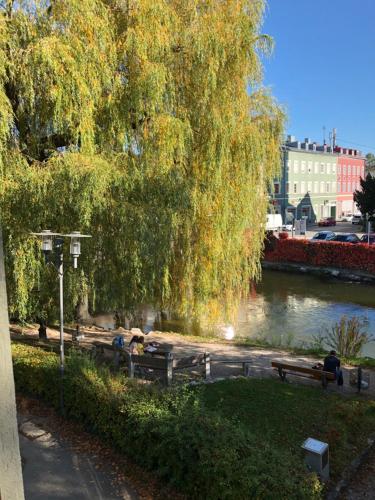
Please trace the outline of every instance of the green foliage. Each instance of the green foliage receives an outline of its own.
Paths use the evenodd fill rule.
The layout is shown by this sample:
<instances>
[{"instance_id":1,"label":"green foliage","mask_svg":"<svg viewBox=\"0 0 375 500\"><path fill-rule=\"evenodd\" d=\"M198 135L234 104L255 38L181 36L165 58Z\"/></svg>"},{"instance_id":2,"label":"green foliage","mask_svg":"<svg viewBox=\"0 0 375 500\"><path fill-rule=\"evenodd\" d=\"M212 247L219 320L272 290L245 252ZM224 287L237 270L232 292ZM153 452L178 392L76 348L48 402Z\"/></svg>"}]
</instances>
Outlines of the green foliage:
<instances>
[{"instance_id":1,"label":"green foliage","mask_svg":"<svg viewBox=\"0 0 375 500\"><path fill-rule=\"evenodd\" d=\"M345 316L342 316L339 322L332 327L330 331L328 330L325 339L326 344L337 351L342 357L351 358L358 356L363 346L367 343L375 340L375 338L366 332L366 328L368 325L368 321L364 318L353 317L349 318Z\"/></svg>"},{"instance_id":2,"label":"green foliage","mask_svg":"<svg viewBox=\"0 0 375 500\"><path fill-rule=\"evenodd\" d=\"M93 361L79 353L72 352L67 359L64 384L65 406L68 416L77 419L109 441L139 464L151 470L192 498L203 499L271 498L280 499L294 498L307 499L320 498L321 487L316 477L306 472L300 453L283 446L275 446L273 440L264 439L263 432L254 431L253 427L227 416L216 406L213 411L203 403L205 396L203 391L180 387L169 390L139 385L121 376L112 376L106 368L98 368ZM58 387L57 356L32 347L19 345L13 346L14 367L17 389L41 396L58 406L54 387ZM36 382L32 376L37 372L45 376L38 375ZM261 391L258 395L261 401L265 401Z\"/></svg>"},{"instance_id":3,"label":"green foliage","mask_svg":"<svg viewBox=\"0 0 375 500\"><path fill-rule=\"evenodd\" d=\"M56 0L52 2L26 0L1 6L0 49L0 206L4 235L11 315L22 320L44 313L53 319L56 307L56 281L52 273L41 266L36 244L32 243L27 233L45 228L63 232L77 229L93 235L92 241L85 241L80 266L84 273L67 277L66 315L72 316L77 302L87 295L92 311L110 310L131 311L139 304L145 302L198 319L202 311L231 313L230 305L247 289L250 278L258 276L264 229L259 221L264 220L267 206L267 186L279 168L283 114L262 84L261 53L270 49L270 39L260 34L264 0L128 0Z\"/></svg>"},{"instance_id":4,"label":"green foliage","mask_svg":"<svg viewBox=\"0 0 375 500\"><path fill-rule=\"evenodd\" d=\"M374 220L375 214L375 179L369 172L365 179L360 179L361 189L354 192L354 200L358 207L360 211L365 217L366 213L370 218L370 220Z\"/></svg>"}]
</instances>

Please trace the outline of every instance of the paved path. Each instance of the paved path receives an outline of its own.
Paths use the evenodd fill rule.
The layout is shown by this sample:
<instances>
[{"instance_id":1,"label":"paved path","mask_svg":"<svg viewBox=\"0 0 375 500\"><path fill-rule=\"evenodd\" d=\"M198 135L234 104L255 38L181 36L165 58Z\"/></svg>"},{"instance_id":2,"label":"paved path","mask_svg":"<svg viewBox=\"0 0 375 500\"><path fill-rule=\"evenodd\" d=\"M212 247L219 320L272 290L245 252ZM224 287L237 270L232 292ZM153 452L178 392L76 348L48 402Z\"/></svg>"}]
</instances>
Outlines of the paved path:
<instances>
[{"instance_id":1,"label":"paved path","mask_svg":"<svg viewBox=\"0 0 375 500\"><path fill-rule=\"evenodd\" d=\"M78 453L72 450L71 446L55 433L51 433L44 429L43 418L18 413L20 446L22 460L25 495L26 500L58 499L63 500L114 500L121 499L132 500L138 498L134 491L124 484L115 486L111 471L99 468L96 460L87 454Z\"/></svg>"},{"instance_id":2,"label":"paved path","mask_svg":"<svg viewBox=\"0 0 375 500\"><path fill-rule=\"evenodd\" d=\"M340 497L343 500L375 500L375 448L373 448L369 456L365 461L363 465L359 468L358 472Z\"/></svg>"},{"instance_id":3,"label":"paved path","mask_svg":"<svg viewBox=\"0 0 375 500\"><path fill-rule=\"evenodd\" d=\"M228 362L220 362L216 360L251 360L250 376L261 377L272 377L279 378L271 366L272 360L310 367L322 360L315 357L304 355L297 355L281 350L239 346L232 343L208 342L196 342L179 334L158 332L152 332L145 337L146 341L153 340L160 342L172 343L177 357L188 356L195 353L210 352L212 360L211 373L213 378L236 376L242 374L242 365ZM81 345L89 347L93 341L101 341L110 343L116 334L121 333L125 338L126 343L129 343L132 333L121 328L117 331L108 331L95 327L82 329L85 337ZM350 372L357 370L350 366L343 366L344 386L339 387L335 384L328 384L328 391L352 395L356 393L356 388L349 385ZM370 376L370 389L362 391L362 395L375 397L375 370L369 370L365 373ZM289 376L289 379L301 383L317 386L317 382L306 378ZM48 337L58 339L60 334L55 330L48 329ZM37 337L37 331L31 329L23 332ZM71 335L65 334L66 340L71 340Z\"/></svg>"}]
</instances>

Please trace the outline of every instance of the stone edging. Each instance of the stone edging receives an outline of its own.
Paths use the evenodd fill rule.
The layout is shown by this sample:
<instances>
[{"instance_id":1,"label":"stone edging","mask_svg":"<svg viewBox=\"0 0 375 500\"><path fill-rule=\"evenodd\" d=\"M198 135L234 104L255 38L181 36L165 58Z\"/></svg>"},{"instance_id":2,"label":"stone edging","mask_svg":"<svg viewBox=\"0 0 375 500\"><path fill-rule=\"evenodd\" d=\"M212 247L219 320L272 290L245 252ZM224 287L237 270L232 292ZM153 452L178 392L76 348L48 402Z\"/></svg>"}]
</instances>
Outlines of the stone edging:
<instances>
[{"instance_id":1,"label":"stone edging","mask_svg":"<svg viewBox=\"0 0 375 500\"><path fill-rule=\"evenodd\" d=\"M339 498L344 488L348 486L353 479L355 474L366 459L372 450L375 449L375 434L368 439L369 445L365 449L360 455L356 457L344 471L342 474L341 478L333 489L330 490L326 495L326 500L335 500Z\"/></svg>"},{"instance_id":2,"label":"stone edging","mask_svg":"<svg viewBox=\"0 0 375 500\"><path fill-rule=\"evenodd\" d=\"M375 285L375 275L368 273L347 269L328 267L322 267L299 263L281 262L262 261L262 268L283 271L291 271L311 274L319 276L326 276L342 280L347 280L366 283Z\"/></svg>"}]
</instances>

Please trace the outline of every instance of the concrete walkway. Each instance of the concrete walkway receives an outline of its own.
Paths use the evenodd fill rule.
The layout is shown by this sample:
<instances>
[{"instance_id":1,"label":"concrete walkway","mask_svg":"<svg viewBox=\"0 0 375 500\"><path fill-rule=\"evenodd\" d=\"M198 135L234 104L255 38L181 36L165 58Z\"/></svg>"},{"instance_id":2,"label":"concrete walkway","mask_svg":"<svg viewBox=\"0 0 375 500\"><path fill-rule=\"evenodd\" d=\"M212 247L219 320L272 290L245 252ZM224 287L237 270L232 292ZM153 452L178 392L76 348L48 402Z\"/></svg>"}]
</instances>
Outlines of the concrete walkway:
<instances>
[{"instance_id":1,"label":"concrete walkway","mask_svg":"<svg viewBox=\"0 0 375 500\"><path fill-rule=\"evenodd\" d=\"M125 485L115 485L110 469L106 471L98 467L97 461L88 455L74 452L68 443L63 441L57 433L51 433L44 429L43 418L18 413L19 433L25 495L26 500L58 499L63 500L114 500L121 499L132 500L138 498L134 491Z\"/></svg>"},{"instance_id":2,"label":"concrete walkway","mask_svg":"<svg viewBox=\"0 0 375 500\"><path fill-rule=\"evenodd\" d=\"M323 359L305 355L295 355L283 350L239 346L229 342L225 343L215 342L196 342L179 334L159 332L150 332L145 338L146 342L151 340L163 343L170 343L174 346L173 351L177 358L187 356L197 353L209 352L211 356L211 374L214 379L225 377L237 376L242 374L242 365L238 363L231 363L230 360L249 360L251 364L250 376L259 377L272 377L279 380L278 375L271 366L271 360L310 367ZM80 329L85 338L79 343L89 348L93 341L100 341L110 343L116 334L123 334L127 345L134 333L124 329L109 331L96 327ZM342 393L349 395L356 395L357 389L349 384L350 372L357 370L350 366L343 366L344 385L340 387L334 383L328 384L328 391ZM375 370L365 370L366 376L370 377L370 388L361 392L364 397L368 396L375 397ZM320 384L316 381L300 377L288 376L290 381L316 386ZM58 340L59 334L56 330L48 329L48 337ZM24 330L24 334L37 337L36 329ZM65 334L66 340L71 340L71 335Z\"/></svg>"}]
</instances>

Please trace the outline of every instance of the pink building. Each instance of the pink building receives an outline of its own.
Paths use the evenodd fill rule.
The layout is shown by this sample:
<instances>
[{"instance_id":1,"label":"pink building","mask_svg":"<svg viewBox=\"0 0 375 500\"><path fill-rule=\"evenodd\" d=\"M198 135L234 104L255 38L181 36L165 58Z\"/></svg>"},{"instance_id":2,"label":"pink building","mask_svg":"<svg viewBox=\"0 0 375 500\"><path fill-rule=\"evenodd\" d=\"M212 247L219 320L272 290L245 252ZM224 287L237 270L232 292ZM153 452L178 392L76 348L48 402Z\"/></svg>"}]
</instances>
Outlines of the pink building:
<instances>
[{"instance_id":1,"label":"pink building","mask_svg":"<svg viewBox=\"0 0 375 500\"><path fill-rule=\"evenodd\" d=\"M358 150L335 147L334 151L339 154L337 166L337 217L339 218L345 215L357 213L359 212L353 201L353 194L355 190L360 188L360 178L364 178L365 174L365 159Z\"/></svg>"}]
</instances>

